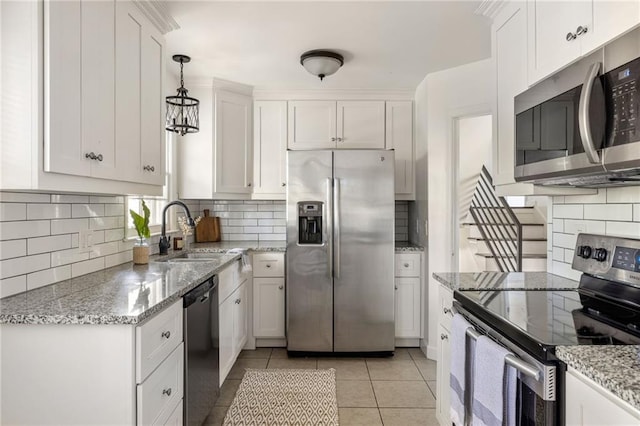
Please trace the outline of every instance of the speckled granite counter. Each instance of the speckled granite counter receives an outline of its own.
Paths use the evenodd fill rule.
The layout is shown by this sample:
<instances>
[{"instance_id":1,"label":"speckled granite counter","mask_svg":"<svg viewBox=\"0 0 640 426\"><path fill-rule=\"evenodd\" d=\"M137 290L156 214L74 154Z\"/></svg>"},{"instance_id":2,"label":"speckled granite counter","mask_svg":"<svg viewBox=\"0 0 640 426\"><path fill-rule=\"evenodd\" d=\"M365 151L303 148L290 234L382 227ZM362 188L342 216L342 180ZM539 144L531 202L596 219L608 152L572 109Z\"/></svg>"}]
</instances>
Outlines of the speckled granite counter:
<instances>
[{"instance_id":1,"label":"speckled granite counter","mask_svg":"<svg viewBox=\"0 0 640 426\"><path fill-rule=\"evenodd\" d=\"M545 272L514 272L510 273L494 272L480 272L478 273L433 273L433 277L438 281L452 290L464 291L467 290L573 290L577 289L579 282Z\"/></svg>"},{"instance_id":2,"label":"speckled granite counter","mask_svg":"<svg viewBox=\"0 0 640 426\"><path fill-rule=\"evenodd\" d=\"M425 248L421 246L413 243L396 241L395 244L395 249L396 253L409 252L423 252Z\"/></svg>"},{"instance_id":3,"label":"speckled granite counter","mask_svg":"<svg viewBox=\"0 0 640 426\"><path fill-rule=\"evenodd\" d=\"M557 346L556 351L556 356L568 365L600 385L631 405L640 410L640 346L613 345L609 346L596 345L592 346L581 345L579 346Z\"/></svg>"},{"instance_id":4,"label":"speckled granite counter","mask_svg":"<svg viewBox=\"0 0 640 426\"><path fill-rule=\"evenodd\" d=\"M176 301L186 293L241 256L239 255L223 255L220 259L204 262L189 262L179 263L151 262L147 265L135 265L128 263L33 290L0 300L0 324L136 324L155 314Z\"/></svg>"},{"instance_id":5,"label":"speckled granite counter","mask_svg":"<svg viewBox=\"0 0 640 426\"><path fill-rule=\"evenodd\" d=\"M189 249L195 251L222 252L226 252L231 249L238 248L246 249L255 251L272 252L286 252L286 241L222 241L222 242L208 243L194 243L190 244Z\"/></svg>"}]
</instances>

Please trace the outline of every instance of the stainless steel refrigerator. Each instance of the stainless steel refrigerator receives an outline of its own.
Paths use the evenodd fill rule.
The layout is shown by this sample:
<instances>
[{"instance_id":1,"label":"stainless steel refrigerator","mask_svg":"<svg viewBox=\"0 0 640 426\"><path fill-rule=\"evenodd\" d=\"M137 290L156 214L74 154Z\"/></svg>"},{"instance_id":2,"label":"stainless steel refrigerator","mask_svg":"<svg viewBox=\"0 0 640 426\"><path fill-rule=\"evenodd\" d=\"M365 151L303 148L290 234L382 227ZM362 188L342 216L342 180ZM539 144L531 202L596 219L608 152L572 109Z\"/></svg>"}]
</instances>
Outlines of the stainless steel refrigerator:
<instances>
[{"instance_id":1,"label":"stainless steel refrigerator","mask_svg":"<svg viewBox=\"0 0 640 426\"><path fill-rule=\"evenodd\" d=\"M318 151L287 151L287 240L286 263L287 295L287 334L288 350L294 352L389 352L394 351L395 337L394 308L394 218L395 212L394 189L394 152L382 150L322 150Z\"/></svg>"}]
</instances>

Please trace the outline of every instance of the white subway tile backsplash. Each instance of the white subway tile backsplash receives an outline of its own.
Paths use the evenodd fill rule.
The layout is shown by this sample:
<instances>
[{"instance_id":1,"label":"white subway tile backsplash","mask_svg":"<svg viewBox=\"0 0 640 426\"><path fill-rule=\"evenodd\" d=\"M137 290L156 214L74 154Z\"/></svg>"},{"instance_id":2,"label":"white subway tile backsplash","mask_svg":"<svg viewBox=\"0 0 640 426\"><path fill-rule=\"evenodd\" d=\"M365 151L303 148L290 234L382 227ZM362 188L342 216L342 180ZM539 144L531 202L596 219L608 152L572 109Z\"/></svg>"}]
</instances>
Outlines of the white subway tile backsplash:
<instances>
[{"instance_id":1,"label":"white subway tile backsplash","mask_svg":"<svg viewBox=\"0 0 640 426\"><path fill-rule=\"evenodd\" d=\"M564 226L565 220L563 219L552 219L552 226L553 232L564 232Z\"/></svg>"},{"instance_id":2,"label":"white subway tile backsplash","mask_svg":"<svg viewBox=\"0 0 640 426\"><path fill-rule=\"evenodd\" d=\"M254 204L239 204L235 205L229 205L228 208L229 211L244 211L242 212L256 211L258 210L258 206Z\"/></svg>"},{"instance_id":3,"label":"white subway tile backsplash","mask_svg":"<svg viewBox=\"0 0 640 426\"><path fill-rule=\"evenodd\" d=\"M580 220L564 219L564 233L573 234L586 233L605 234L605 222L592 220ZM554 231L555 233L555 226Z\"/></svg>"},{"instance_id":4,"label":"white subway tile backsplash","mask_svg":"<svg viewBox=\"0 0 640 426\"><path fill-rule=\"evenodd\" d=\"M597 194L589 195L582 195L564 196L564 204L598 204L607 202L607 193L605 189L600 189Z\"/></svg>"},{"instance_id":5,"label":"white subway tile backsplash","mask_svg":"<svg viewBox=\"0 0 640 426\"><path fill-rule=\"evenodd\" d=\"M584 207L584 218L587 219L620 221L631 221L633 218L633 209L631 204L586 204Z\"/></svg>"},{"instance_id":6,"label":"white subway tile backsplash","mask_svg":"<svg viewBox=\"0 0 640 426\"><path fill-rule=\"evenodd\" d=\"M118 265L132 261L132 251L128 251L120 252L115 254L106 256L105 259L105 267L109 268L110 267Z\"/></svg>"},{"instance_id":7,"label":"white subway tile backsplash","mask_svg":"<svg viewBox=\"0 0 640 426\"><path fill-rule=\"evenodd\" d=\"M30 290L64 280L71 278L71 266L68 265L52 268L28 274L27 277L27 289Z\"/></svg>"},{"instance_id":8,"label":"white subway tile backsplash","mask_svg":"<svg viewBox=\"0 0 640 426\"><path fill-rule=\"evenodd\" d=\"M553 247L559 247L571 249L575 248L577 238L577 234L553 233Z\"/></svg>"},{"instance_id":9,"label":"white subway tile backsplash","mask_svg":"<svg viewBox=\"0 0 640 426\"><path fill-rule=\"evenodd\" d=\"M123 216L124 214L124 204L105 204L104 207L104 212L105 216Z\"/></svg>"},{"instance_id":10,"label":"white subway tile backsplash","mask_svg":"<svg viewBox=\"0 0 640 426\"><path fill-rule=\"evenodd\" d=\"M89 229L89 220L85 218L80 219L73 219L51 220L51 235L61 234L65 234L77 232Z\"/></svg>"},{"instance_id":11,"label":"white subway tile backsplash","mask_svg":"<svg viewBox=\"0 0 640 426\"><path fill-rule=\"evenodd\" d=\"M42 220L44 221L30 221L8 222L4 222L0 223L0 240L6 240L17 239L50 235L50 221Z\"/></svg>"},{"instance_id":12,"label":"white subway tile backsplash","mask_svg":"<svg viewBox=\"0 0 640 426\"><path fill-rule=\"evenodd\" d=\"M256 219L228 219L227 222L227 226L232 227L253 226L257 226L258 224L258 220ZM268 219L261 219L264 220L270 220Z\"/></svg>"},{"instance_id":13,"label":"white subway tile backsplash","mask_svg":"<svg viewBox=\"0 0 640 426\"><path fill-rule=\"evenodd\" d=\"M634 204L633 207L633 221L636 222L640 222L640 204Z\"/></svg>"},{"instance_id":14,"label":"white subway tile backsplash","mask_svg":"<svg viewBox=\"0 0 640 426\"><path fill-rule=\"evenodd\" d=\"M27 220L50 219L62 219L71 217L71 204L27 204Z\"/></svg>"},{"instance_id":15,"label":"white subway tile backsplash","mask_svg":"<svg viewBox=\"0 0 640 426\"><path fill-rule=\"evenodd\" d=\"M7 297L16 294L24 292L27 290L26 275L17 276L5 279L0 279L0 298Z\"/></svg>"},{"instance_id":16,"label":"white subway tile backsplash","mask_svg":"<svg viewBox=\"0 0 640 426\"><path fill-rule=\"evenodd\" d=\"M560 247L553 247L552 258L557 261L564 261L564 249Z\"/></svg>"},{"instance_id":17,"label":"white subway tile backsplash","mask_svg":"<svg viewBox=\"0 0 640 426\"><path fill-rule=\"evenodd\" d=\"M17 240L0 241L0 259L8 259L27 255L27 246L26 239L20 239Z\"/></svg>"},{"instance_id":18,"label":"white subway tile backsplash","mask_svg":"<svg viewBox=\"0 0 640 426\"><path fill-rule=\"evenodd\" d=\"M124 226L124 217L92 217L88 219L89 221L89 229L95 230L99 230L121 228Z\"/></svg>"},{"instance_id":19,"label":"white subway tile backsplash","mask_svg":"<svg viewBox=\"0 0 640 426\"><path fill-rule=\"evenodd\" d=\"M97 258L81 262L75 263L71 265L71 273L72 277L76 277L101 270L105 268L105 259L106 258L102 257Z\"/></svg>"},{"instance_id":20,"label":"white subway tile backsplash","mask_svg":"<svg viewBox=\"0 0 640 426\"><path fill-rule=\"evenodd\" d=\"M285 241L286 239L286 234L259 234L259 236L258 240L261 241Z\"/></svg>"},{"instance_id":21,"label":"white subway tile backsplash","mask_svg":"<svg viewBox=\"0 0 640 426\"><path fill-rule=\"evenodd\" d=\"M92 203L108 203L123 204L124 202L124 197L122 196L90 196L90 198L89 202Z\"/></svg>"},{"instance_id":22,"label":"white subway tile backsplash","mask_svg":"<svg viewBox=\"0 0 640 426\"><path fill-rule=\"evenodd\" d=\"M52 194L51 197L51 203L89 203L89 195L80 195L56 194Z\"/></svg>"},{"instance_id":23,"label":"white subway tile backsplash","mask_svg":"<svg viewBox=\"0 0 640 426\"><path fill-rule=\"evenodd\" d=\"M611 235L622 236L634 238L640 238L640 222L620 222L606 221L606 234Z\"/></svg>"},{"instance_id":24,"label":"white subway tile backsplash","mask_svg":"<svg viewBox=\"0 0 640 426\"><path fill-rule=\"evenodd\" d=\"M76 248L73 249L63 250L50 253L51 261L51 266L55 267L82 261L89 259L89 252L81 252Z\"/></svg>"},{"instance_id":25,"label":"white subway tile backsplash","mask_svg":"<svg viewBox=\"0 0 640 426\"><path fill-rule=\"evenodd\" d=\"M572 263L574 255L574 250L566 249L564 251L564 262L568 263Z\"/></svg>"},{"instance_id":26,"label":"white subway tile backsplash","mask_svg":"<svg viewBox=\"0 0 640 426\"><path fill-rule=\"evenodd\" d=\"M567 204L555 205L554 203L553 210L553 217L556 218L583 219L583 205L565 205Z\"/></svg>"},{"instance_id":27,"label":"white subway tile backsplash","mask_svg":"<svg viewBox=\"0 0 640 426\"><path fill-rule=\"evenodd\" d=\"M51 196L48 194L22 193L6 192L0 192L0 202L9 202L32 203L47 203L51 201Z\"/></svg>"},{"instance_id":28,"label":"white subway tile backsplash","mask_svg":"<svg viewBox=\"0 0 640 426\"><path fill-rule=\"evenodd\" d=\"M115 242L111 242L94 245L91 249L90 257L93 258L105 256L114 254L119 251L119 246L117 241L113 241Z\"/></svg>"},{"instance_id":29,"label":"white subway tile backsplash","mask_svg":"<svg viewBox=\"0 0 640 426\"><path fill-rule=\"evenodd\" d=\"M0 261L0 279L8 278L13 276L22 275L32 272L50 268L50 261L49 254L40 254L40 255L20 257L11 259L3 260Z\"/></svg>"},{"instance_id":30,"label":"white subway tile backsplash","mask_svg":"<svg viewBox=\"0 0 640 426\"><path fill-rule=\"evenodd\" d=\"M31 238L27 240L28 254L30 255L61 250L72 248L72 239L70 234L66 234L64 235L58 235L45 237Z\"/></svg>"},{"instance_id":31,"label":"white subway tile backsplash","mask_svg":"<svg viewBox=\"0 0 640 426\"><path fill-rule=\"evenodd\" d=\"M275 234L286 234L286 227L273 227L273 231L271 231Z\"/></svg>"},{"instance_id":32,"label":"white subway tile backsplash","mask_svg":"<svg viewBox=\"0 0 640 426\"><path fill-rule=\"evenodd\" d=\"M72 217L75 218L94 217L105 216L105 204L73 204L72 209ZM123 206L118 204L114 204L114 206Z\"/></svg>"},{"instance_id":33,"label":"white subway tile backsplash","mask_svg":"<svg viewBox=\"0 0 640 426\"><path fill-rule=\"evenodd\" d=\"M246 218L250 218L265 219L274 218L274 214L278 212L254 212L248 211L244 213L244 217Z\"/></svg>"},{"instance_id":34,"label":"white subway tile backsplash","mask_svg":"<svg viewBox=\"0 0 640 426\"><path fill-rule=\"evenodd\" d=\"M269 233L273 233L273 227L244 227L244 233L251 234Z\"/></svg>"},{"instance_id":35,"label":"white subway tile backsplash","mask_svg":"<svg viewBox=\"0 0 640 426\"><path fill-rule=\"evenodd\" d=\"M109 230L105 230L104 232L104 236L103 241L104 242L116 241L124 239L125 235L124 229L113 229Z\"/></svg>"},{"instance_id":36,"label":"white subway tile backsplash","mask_svg":"<svg viewBox=\"0 0 640 426\"><path fill-rule=\"evenodd\" d=\"M606 190L607 194L607 203L640 203L640 187L636 186L631 186L629 187L613 188L609 188Z\"/></svg>"},{"instance_id":37,"label":"white subway tile backsplash","mask_svg":"<svg viewBox=\"0 0 640 426\"><path fill-rule=\"evenodd\" d=\"M283 212L274 212L273 214L273 218L276 219L286 219L286 211L281 211Z\"/></svg>"},{"instance_id":38,"label":"white subway tile backsplash","mask_svg":"<svg viewBox=\"0 0 640 426\"><path fill-rule=\"evenodd\" d=\"M17 221L26 220L26 204L22 203L0 203L0 221Z\"/></svg>"}]
</instances>

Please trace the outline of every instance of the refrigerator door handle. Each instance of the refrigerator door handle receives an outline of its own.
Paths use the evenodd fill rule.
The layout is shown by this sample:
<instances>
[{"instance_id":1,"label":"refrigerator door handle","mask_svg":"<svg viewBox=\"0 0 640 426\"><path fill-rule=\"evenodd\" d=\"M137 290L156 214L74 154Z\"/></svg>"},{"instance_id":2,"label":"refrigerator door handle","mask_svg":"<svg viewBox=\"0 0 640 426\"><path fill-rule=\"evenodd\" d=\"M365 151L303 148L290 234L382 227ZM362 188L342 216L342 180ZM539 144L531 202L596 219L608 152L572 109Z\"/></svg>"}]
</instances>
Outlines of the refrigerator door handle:
<instances>
[{"instance_id":1,"label":"refrigerator door handle","mask_svg":"<svg viewBox=\"0 0 640 426\"><path fill-rule=\"evenodd\" d=\"M333 186L333 182L332 178L326 178L326 207L325 218L326 216L325 225L325 232L327 249L328 253L328 274L330 279L334 278L333 277L333 247L331 243L332 239L333 231L332 214L333 216L333 201L332 196Z\"/></svg>"},{"instance_id":2,"label":"refrigerator door handle","mask_svg":"<svg viewBox=\"0 0 640 426\"><path fill-rule=\"evenodd\" d=\"M333 216L334 238L334 278L339 280L340 276L340 207L339 201L340 197L340 179L334 177L333 188Z\"/></svg>"}]
</instances>

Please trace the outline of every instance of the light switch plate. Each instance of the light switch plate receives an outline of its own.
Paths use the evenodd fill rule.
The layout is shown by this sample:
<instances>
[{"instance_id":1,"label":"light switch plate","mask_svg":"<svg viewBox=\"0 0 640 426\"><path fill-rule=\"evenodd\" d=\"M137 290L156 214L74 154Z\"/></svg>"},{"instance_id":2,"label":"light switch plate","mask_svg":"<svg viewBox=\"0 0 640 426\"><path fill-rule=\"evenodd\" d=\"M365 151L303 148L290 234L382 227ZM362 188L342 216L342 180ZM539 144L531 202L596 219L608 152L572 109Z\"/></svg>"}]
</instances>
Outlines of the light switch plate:
<instances>
[{"instance_id":1,"label":"light switch plate","mask_svg":"<svg viewBox=\"0 0 640 426\"><path fill-rule=\"evenodd\" d=\"M93 230L79 230L79 252L90 252L94 244L93 242L94 234Z\"/></svg>"}]
</instances>

